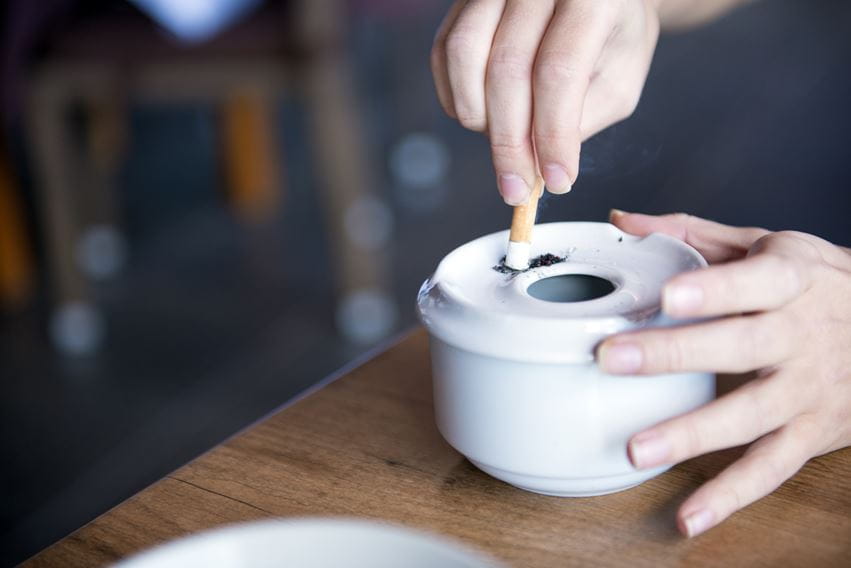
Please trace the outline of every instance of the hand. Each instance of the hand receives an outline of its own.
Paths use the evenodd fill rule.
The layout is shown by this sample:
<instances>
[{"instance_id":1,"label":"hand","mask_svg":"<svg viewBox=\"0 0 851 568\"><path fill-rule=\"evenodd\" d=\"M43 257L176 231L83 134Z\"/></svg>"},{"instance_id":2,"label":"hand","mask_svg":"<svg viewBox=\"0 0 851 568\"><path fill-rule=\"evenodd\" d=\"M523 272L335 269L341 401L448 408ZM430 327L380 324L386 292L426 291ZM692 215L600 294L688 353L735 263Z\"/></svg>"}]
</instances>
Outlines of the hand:
<instances>
[{"instance_id":1,"label":"hand","mask_svg":"<svg viewBox=\"0 0 851 568\"><path fill-rule=\"evenodd\" d=\"M469 129L488 133L500 192L507 204L516 205L526 202L539 170L552 193L566 193L577 179L581 141L630 115L637 105L657 41L659 25L655 4L662 0L459 0L451 8L437 33L430 58L439 100L447 113Z\"/></svg>"},{"instance_id":2,"label":"hand","mask_svg":"<svg viewBox=\"0 0 851 568\"><path fill-rule=\"evenodd\" d=\"M597 355L603 369L612 373L643 374L690 371L743 372L757 370L757 377L736 390L696 410L661 423L633 436L628 445L629 458L638 469L682 461L708 452L753 442L741 458L700 488L681 505L677 517L680 531L692 537L719 523L735 511L772 492L810 458L851 445L851 252L814 236L793 231L771 232L762 229L730 227L682 214L661 217L613 212L612 222L624 231L642 236L652 232L667 233L695 247L713 266L679 275L667 282L662 295L662 310L676 318L721 316L711 321L672 328L627 333L609 338L601 345Z\"/></svg>"}]
</instances>

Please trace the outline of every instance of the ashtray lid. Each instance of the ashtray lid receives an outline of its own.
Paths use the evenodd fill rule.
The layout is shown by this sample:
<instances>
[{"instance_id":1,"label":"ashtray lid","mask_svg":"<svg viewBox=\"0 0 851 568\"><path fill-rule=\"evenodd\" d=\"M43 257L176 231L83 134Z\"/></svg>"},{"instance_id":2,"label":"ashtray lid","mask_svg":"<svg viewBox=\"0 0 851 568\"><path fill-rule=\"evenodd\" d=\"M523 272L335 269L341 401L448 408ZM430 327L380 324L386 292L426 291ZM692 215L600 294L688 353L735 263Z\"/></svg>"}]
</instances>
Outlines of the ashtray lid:
<instances>
[{"instance_id":1,"label":"ashtray lid","mask_svg":"<svg viewBox=\"0 0 851 568\"><path fill-rule=\"evenodd\" d=\"M593 359L593 348L606 336L631 328L664 326L674 324L660 312L660 297L663 284L676 274L706 266L706 262L697 251L685 243L669 236L655 233L645 237L631 236L609 223L562 222L537 225L534 230L531 258L539 258L538 266L519 272L502 266L509 231L503 231L480 237L453 250L439 264L436 271L421 287L418 297L418 315L431 334L454 346L475 352L513 360L559 363L583 363Z\"/></svg>"}]
</instances>

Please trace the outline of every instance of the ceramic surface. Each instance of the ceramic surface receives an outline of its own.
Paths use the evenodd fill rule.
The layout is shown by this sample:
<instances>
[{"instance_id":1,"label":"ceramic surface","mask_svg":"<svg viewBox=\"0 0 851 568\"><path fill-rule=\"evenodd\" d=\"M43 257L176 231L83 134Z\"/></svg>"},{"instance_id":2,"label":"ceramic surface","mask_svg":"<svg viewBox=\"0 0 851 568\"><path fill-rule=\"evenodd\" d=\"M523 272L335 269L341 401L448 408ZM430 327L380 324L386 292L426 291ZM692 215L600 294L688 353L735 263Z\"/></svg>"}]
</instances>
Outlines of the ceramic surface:
<instances>
[{"instance_id":1,"label":"ceramic surface","mask_svg":"<svg viewBox=\"0 0 851 568\"><path fill-rule=\"evenodd\" d=\"M516 274L503 274L493 269L504 255L507 231L488 235L461 246L443 259L433 276L423 284L418 299L419 314L430 334L437 425L447 441L485 472L521 488L551 495L580 496L600 494L626 489L661 473L665 468L636 471L627 460L626 445L630 436L647 426L698 407L714 398L714 376L706 373L671 374L648 377L611 376L601 372L594 361L594 347L607 335L630 329L673 325L659 310L661 287L675 274L707 265L694 249L671 237L656 234L640 239L605 223L555 223L536 226L532 256L548 253L566 257L566 261ZM610 293L588 301L554 302L532 297L528 288L540 280L563 275L592 275L611 282Z\"/></svg>"},{"instance_id":2,"label":"ceramic surface","mask_svg":"<svg viewBox=\"0 0 851 568\"><path fill-rule=\"evenodd\" d=\"M399 566L415 568L432 568L436 566L448 568L498 568L498 564L477 553L461 547L443 538L383 523L326 518L264 521L231 526L201 533L157 547L118 564L116 568L269 568L287 566L302 568L393 568Z\"/></svg>"}]
</instances>

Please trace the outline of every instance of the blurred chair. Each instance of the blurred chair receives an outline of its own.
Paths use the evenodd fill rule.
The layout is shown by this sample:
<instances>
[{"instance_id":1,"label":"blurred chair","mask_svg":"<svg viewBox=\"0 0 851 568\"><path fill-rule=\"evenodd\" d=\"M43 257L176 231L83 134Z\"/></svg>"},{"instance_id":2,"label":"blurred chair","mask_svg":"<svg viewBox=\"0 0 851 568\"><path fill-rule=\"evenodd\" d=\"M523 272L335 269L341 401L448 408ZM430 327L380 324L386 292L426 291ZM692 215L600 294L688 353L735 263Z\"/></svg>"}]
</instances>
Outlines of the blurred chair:
<instances>
[{"instance_id":1,"label":"blurred chair","mask_svg":"<svg viewBox=\"0 0 851 568\"><path fill-rule=\"evenodd\" d=\"M244 91L233 94L223 102L221 111L225 166L226 186L229 190L230 203L242 218L255 222L263 222L276 210L283 185L278 162L282 153L274 153L278 149L275 128L274 100L269 100L269 93Z\"/></svg>"},{"instance_id":2,"label":"blurred chair","mask_svg":"<svg viewBox=\"0 0 851 568\"><path fill-rule=\"evenodd\" d=\"M287 5L272 3L211 41L189 47L168 38L135 11L82 23L52 40L49 54L33 69L27 104L27 129L34 166L53 302L50 327L53 344L66 353L90 353L98 348L103 338L103 322L88 285L91 278L107 278L120 268L124 255L114 181L128 134L126 106L128 102L201 103L216 105L219 110L227 200L235 213L248 223L264 222L275 213L283 191L275 126L276 104L285 90L298 95L307 108L318 179L336 264L341 307L352 297L379 298L378 304L390 305L384 262L371 243L352 237L347 213L365 199L376 199L353 88L342 48L343 4L340 0L304 0ZM385 321L373 329L349 332L350 339L372 341L387 333L394 323L393 311L385 309ZM82 109L87 124L85 144L77 143L68 117L74 109Z\"/></svg>"},{"instance_id":3,"label":"blurred chair","mask_svg":"<svg viewBox=\"0 0 851 568\"><path fill-rule=\"evenodd\" d=\"M16 311L26 306L32 295L34 282L33 273L32 252L24 221L24 210L20 201L17 184L4 152L0 148L0 309L4 311Z\"/></svg>"}]
</instances>

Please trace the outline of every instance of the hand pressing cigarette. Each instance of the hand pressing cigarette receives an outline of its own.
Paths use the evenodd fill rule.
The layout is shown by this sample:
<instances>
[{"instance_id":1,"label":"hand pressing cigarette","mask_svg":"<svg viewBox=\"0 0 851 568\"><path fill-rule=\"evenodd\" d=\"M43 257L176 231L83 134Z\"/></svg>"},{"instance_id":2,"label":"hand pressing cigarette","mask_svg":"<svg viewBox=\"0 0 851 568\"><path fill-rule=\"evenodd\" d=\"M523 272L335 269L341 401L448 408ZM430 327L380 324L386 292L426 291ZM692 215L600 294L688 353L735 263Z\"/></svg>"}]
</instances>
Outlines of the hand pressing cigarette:
<instances>
[{"instance_id":1,"label":"hand pressing cigarette","mask_svg":"<svg viewBox=\"0 0 851 568\"><path fill-rule=\"evenodd\" d=\"M578 177L580 141L630 114L637 103L655 47L659 25L654 3L648 0L625 2L576 1L460 0L451 7L437 34L430 60L440 102L447 113L469 129L488 133L499 190L507 205L520 205L528 200L538 175L536 156L549 191L560 194L569 190Z\"/></svg>"},{"instance_id":2,"label":"hand pressing cigarette","mask_svg":"<svg viewBox=\"0 0 851 568\"><path fill-rule=\"evenodd\" d=\"M507 205L524 204L532 193L537 175L542 175L550 192L560 194L569 191L578 178L580 147L583 140L632 114L638 102L654 52L660 27L685 27L710 20L745 0L458 0L451 6L436 35L431 55L431 67L439 99L446 113L468 129L488 133L499 190Z\"/></svg>"},{"instance_id":3,"label":"hand pressing cigarette","mask_svg":"<svg viewBox=\"0 0 851 568\"><path fill-rule=\"evenodd\" d=\"M660 25L681 27L710 19L743 0L642 0L620 1L580 0L459 0L454 3L436 34L431 56L431 65L438 96L445 111L469 129L488 133L499 191L506 203L516 207L506 254L506 265L519 270L526 269L541 177L550 193L568 193L579 175L579 157L582 140L629 116L636 108L657 42Z\"/></svg>"}]
</instances>

